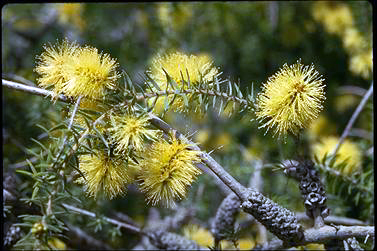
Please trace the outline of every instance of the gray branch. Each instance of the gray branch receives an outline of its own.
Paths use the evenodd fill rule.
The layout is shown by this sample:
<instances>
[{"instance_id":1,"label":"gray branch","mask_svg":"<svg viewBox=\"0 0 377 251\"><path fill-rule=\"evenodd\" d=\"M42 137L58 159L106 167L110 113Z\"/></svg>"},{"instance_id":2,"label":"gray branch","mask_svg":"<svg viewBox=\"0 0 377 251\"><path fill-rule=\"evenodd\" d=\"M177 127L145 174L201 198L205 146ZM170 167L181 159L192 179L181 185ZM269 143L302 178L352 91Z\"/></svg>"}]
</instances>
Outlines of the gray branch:
<instances>
[{"instance_id":1,"label":"gray branch","mask_svg":"<svg viewBox=\"0 0 377 251\"><path fill-rule=\"evenodd\" d=\"M335 155L339 149L341 145L350 132L351 129L354 123L365 105L370 96L372 95L373 91L373 81L369 89L365 94L361 101L348 122L346 127L343 132L333 152L333 155Z\"/></svg>"},{"instance_id":2,"label":"gray branch","mask_svg":"<svg viewBox=\"0 0 377 251\"><path fill-rule=\"evenodd\" d=\"M362 238L371 237L374 239L374 226L325 226L317 229L313 228L308 229L304 231L304 238L301 242L293 243L288 244L283 242L282 240L274 240L268 243L265 243L259 250L273 250L292 247L293 246L300 246L305 245L311 243L325 243L329 240L334 239L341 240L345 240L349 238L354 237Z\"/></svg>"}]
</instances>

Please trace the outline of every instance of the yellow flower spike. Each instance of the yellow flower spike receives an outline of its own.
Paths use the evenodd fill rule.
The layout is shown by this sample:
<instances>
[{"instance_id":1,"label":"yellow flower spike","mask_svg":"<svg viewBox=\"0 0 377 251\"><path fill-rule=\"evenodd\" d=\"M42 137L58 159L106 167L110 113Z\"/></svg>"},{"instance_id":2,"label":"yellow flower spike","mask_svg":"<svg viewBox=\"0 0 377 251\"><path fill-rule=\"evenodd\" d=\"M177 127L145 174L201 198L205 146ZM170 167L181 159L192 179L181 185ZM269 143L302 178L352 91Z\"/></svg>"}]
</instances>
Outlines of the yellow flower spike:
<instances>
[{"instance_id":1,"label":"yellow flower spike","mask_svg":"<svg viewBox=\"0 0 377 251\"><path fill-rule=\"evenodd\" d=\"M158 131L146 128L150 125L148 115L143 115L138 117L134 115L127 115L123 116L117 116L111 117L112 122L113 126L110 130L113 143L117 144L115 150L118 152L127 152L129 149L129 147L137 151L142 151L144 148L144 139L155 140L158 136Z\"/></svg>"},{"instance_id":2,"label":"yellow flower spike","mask_svg":"<svg viewBox=\"0 0 377 251\"><path fill-rule=\"evenodd\" d=\"M340 147L337 153L336 162L335 160L335 165L337 165L345 161L346 161L347 165L344 169L340 170L344 175L349 175L360 170L362 161L362 154L360 149L357 144L356 144L351 141L346 139ZM315 144L313 147L313 152L314 156L317 156L321 160L327 154L332 154L335 147L338 142L340 138L332 136L330 137L322 138L319 143Z\"/></svg>"},{"instance_id":3,"label":"yellow flower spike","mask_svg":"<svg viewBox=\"0 0 377 251\"><path fill-rule=\"evenodd\" d=\"M183 53L179 52L175 52L163 56L159 55L152 59L152 63L149 72L154 81L158 84L161 89L166 89L167 85L167 79L164 70L168 73L171 78L177 83L178 87L182 87L181 79L183 75L183 80L187 82L189 78L191 84L196 84L203 80L204 82L208 82L212 81L214 77L218 76L218 69L213 66L213 62L208 55L187 55ZM188 71L189 76L190 77L186 76Z\"/></svg>"},{"instance_id":4,"label":"yellow flower spike","mask_svg":"<svg viewBox=\"0 0 377 251\"><path fill-rule=\"evenodd\" d=\"M108 54L99 53L97 49L87 46L88 47L81 48L77 54L74 61L68 69L68 81L64 83L63 91L68 95L76 97L81 96L97 99L102 97L105 87L113 89L116 82L120 76L116 69L118 65L115 60L111 58Z\"/></svg>"},{"instance_id":5,"label":"yellow flower spike","mask_svg":"<svg viewBox=\"0 0 377 251\"><path fill-rule=\"evenodd\" d=\"M80 156L80 160L79 169L84 174L84 179L79 179L79 182L84 183L87 194L92 197L97 198L98 193L102 191L108 198L112 199L117 196L125 194L126 190L126 185L133 181L130 176L130 169L127 165L126 161L118 157L113 156L109 157L106 153L98 153L98 155L84 155Z\"/></svg>"},{"instance_id":6,"label":"yellow flower spike","mask_svg":"<svg viewBox=\"0 0 377 251\"><path fill-rule=\"evenodd\" d=\"M151 66L148 71L152 79L154 80L161 90L172 90L172 88L167 81L166 73L175 81L179 89L187 89L187 84L190 79L190 85L198 85L200 82L210 84L216 76L220 74L217 68L213 66L213 62L208 54L188 55L181 52L174 52L166 55L156 55L152 60ZM162 112L165 102L165 98L169 104L173 98L172 96L167 97L163 96L158 98L155 107L155 112ZM178 96L175 100L174 107L179 109L184 106L182 98ZM155 99L155 98L149 99L149 104L153 104ZM183 86L182 79L185 83ZM192 95L188 94L189 98Z\"/></svg>"},{"instance_id":7,"label":"yellow flower spike","mask_svg":"<svg viewBox=\"0 0 377 251\"><path fill-rule=\"evenodd\" d=\"M164 140L153 143L149 149L145 152L144 159L140 160L139 164L141 168L139 179L141 182L140 186L142 191L146 193L147 201L153 205L155 205L160 202L165 206L170 207L174 206L174 200L184 198L187 192L187 188L201 172L195 165L195 164L200 162L199 151L189 149L192 145L181 141L173 137L171 143Z\"/></svg>"},{"instance_id":8,"label":"yellow flower spike","mask_svg":"<svg viewBox=\"0 0 377 251\"><path fill-rule=\"evenodd\" d=\"M72 66L75 60L77 54L79 50L79 46L73 42L71 43L66 40L65 39L62 43L56 46L52 45L47 46L46 44L44 47L45 51L39 56L37 58L38 61L35 70L40 76L37 80L39 85L43 88L48 88L52 86L52 91L57 95L62 93L63 89L64 83L68 81L69 79L68 69Z\"/></svg>"},{"instance_id":9,"label":"yellow flower spike","mask_svg":"<svg viewBox=\"0 0 377 251\"><path fill-rule=\"evenodd\" d=\"M257 118L262 124L259 128L267 127L267 131L274 127L274 135L278 134L278 138L289 132L296 135L300 129L308 127L311 121L317 118L322 108L322 102L325 100L323 80L315 69L313 65L309 66L304 66L299 61L295 64L289 66L286 64L274 75L269 78L267 83L263 84L262 92L258 94L256 114Z\"/></svg>"}]
</instances>

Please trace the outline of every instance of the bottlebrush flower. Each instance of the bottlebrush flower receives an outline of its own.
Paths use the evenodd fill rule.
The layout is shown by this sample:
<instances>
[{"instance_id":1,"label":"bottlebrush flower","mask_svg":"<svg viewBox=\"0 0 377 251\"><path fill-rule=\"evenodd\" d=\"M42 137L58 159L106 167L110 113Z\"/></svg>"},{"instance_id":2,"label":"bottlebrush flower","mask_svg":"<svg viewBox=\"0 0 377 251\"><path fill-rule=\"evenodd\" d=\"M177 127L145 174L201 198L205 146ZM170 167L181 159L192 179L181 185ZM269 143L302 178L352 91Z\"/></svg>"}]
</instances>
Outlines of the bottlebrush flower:
<instances>
[{"instance_id":1,"label":"bottlebrush flower","mask_svg":"<svg viewBox=\"0 0 377 251\"><path fill-rule=\"evenodd\" d=\"M52 45L44 46L45 51L39 56L37 58L38 61L35 70L40 76L37 80L39 85L43 88L48 88L53 87L52 91L57 95L61 93L64 85L64 83L68 81L69 77L67 69L72 65L79 49L79 46L75 43L71 43L66 40L65 39L62 43L56 46Z\"/></svg>"},{"instance_id":2,"label":"bottlebrush flower","mask_svg":"<svg viewBox=\"0 0 377 251\"><path fill-rule=\"evenodd\" d=\"M325 100L323 80L318 74L313 65L309 66L303 66L299 60L296 64L288 66L286 63L281 70L268 79L267 83L263 84L262 92L257 96L256 113L257 119L263 124L260 128L266 127L268 131L271 127L279 137L288 133L298 134L299 129L309 126L310 122L317 118L322 108L322 102Z\"/></svg>"},{"instance_id":3,"label":"bottlebrush flower","mask_svg":"<svg viewBox=\"0 0 377 251\"><path fill-rule=\"evenodd\" d=\"M112 122L112 126L113 126L110 130L113 143L117 144L115 150L121 152L127 152L130 148L141 152L144 148L144 144L143 140L146 139L153 140L157 138L158 131L156 130L148 129L149 124L149 117L146 115L139 116L133 115L126 115L124 116L114 116L110 117Z\"/></svg>"},{"instance_id":4,"label":"bottlebrush flower","mask_svg":"<svg viewBox=\"0 0 377 251\"><path fill-rule=\"evenodd\" d=\"M168 82L166 74L167 73L177 85L178 89L188 89L188 81L192 87L192 85L197 85L200 83L204 83L209 84L216 77L220 74L217 68L213 66L213 63L211 59L207 54L193 55L189 55L179 52L174 52L163 56L159 54L152 59L151 67L148 71L149 76L154 80L161 90L171 90L173 89ZM162 113L166 98L169 104L173 98L172 94L168 97L164 96L158 98L155 107L155 112ZM178 96L175 98L174 107L176 109L182 109L184 105L182 98ZM150 104L153 104L156 97L149 99ZM187 94L188 99L193 95Z\"/></svg>"},{"instance_id":5,"label":"bottlebrush flower","mask_svg":"<svg viewBox=\"0 0 377 251\"><path fill-rule=\"evenodd\" d=\"M151 67L148 72L153 79L158 84L161 89L166 89L167 84L167 80L166 75L164 69L172 79L176 82L179 87L183 87L181 82L182 78L187 83L189 78L192 85L198 83L202 80L204 82L208 82L212 81L214 77L218 76L218 69L212 65L213 63L208 55L187 55L183 53L179 52L175 52L163 56L159 55L152 59Z\"/></svg>"},{"instance_id":6,"label":"bottlebrush flower","mask_svg":"<svg viewBox=\"0 0 377 251\"><path fill-rule=\"evenodd\" d=\"M360 170L362 162L362 153L358 145L351 141L346 139L340 147L337 153L337 156L335 162L335 166L345 161L346 161L347 165L340 171L345 175L349 175ZM336 144L339 142L339 138L334 136L326 137L322 138L319 142L313 146L313 154L321 160L327 154L331 154L335 148Z\"/></svg>"},{"instance_id":7,"label":"bottlebrush flower","mask_svg":"<svg viewBox=\"0 0 377 251\"><path fill-rule=\"evenodd\" d=\"M99 53L97 49L87 46L82 48L81 48L75 56L75 60L69 66L67 70L68 74L68 78L64 85L63 90L67 95L76 97L81 96L87 97L95 99L100 98L103 94L105 87L113 88L115 83L120 76L116 70L118 65L115 60L111 58L108 54Z\"/></svg>"},{"instance_id":8,"label":"bottlebrush flower","mask_svg":"<svg viewBox=\"0 0 377 251\"><path fill-rule=\"evenodd\" d=\"M127 165L125 160L115 156L109 156L105 153L98 153L98 155L84 155L80 156L79 170L83 173L84 177L81 177L77 182L84 183L87 194L97 199L97 195L102 191L105 195L111 199L119 195L125 194L126 190L126 185L130 183L132 180L130 173L132 173L131 167Z\"/></svg>"},{"instance_id":9,"label":"bottlebrush flower","mask_svg":"<svg viewBox=\"0 0 377 251\"><path fill-rule=\"evenodd\" d=\"M47 88L53 85L53 92L57 95L62 93L66 95L75 97L82 96L89 98L96 99L100 98L103 94L105 87L112 88L117 80L120 76L116 70L118 63L107 54L98 53L98 49L87 46L85 47L80 47L75 43L71 43L65 40L59 46L45 46L45 51L38 57L39 61L35 69L36 72L42 76L38 80L40 87Z\"/></svg>"},{"instance_id":10,"label":"bottlebrush flower","mask_svg":"<svg viewBox=\"0 0 377 251\"><path fill-rule=\"evenodd\" d=\"M194 164L200 162L200 158L198 157L199 151L189 149L192 145L181 141L173 137L171 143L164 140L153 143L149 149L145 152L144 159L140 160L139 165L141 170L139 178L141 182L141 190L146 193L148 202L151 202L154 206L159 202L166 206L170 207L174 205L174 199L181 199L186 196L187 188L201 172Z\"/></svg>"}]
</instances>

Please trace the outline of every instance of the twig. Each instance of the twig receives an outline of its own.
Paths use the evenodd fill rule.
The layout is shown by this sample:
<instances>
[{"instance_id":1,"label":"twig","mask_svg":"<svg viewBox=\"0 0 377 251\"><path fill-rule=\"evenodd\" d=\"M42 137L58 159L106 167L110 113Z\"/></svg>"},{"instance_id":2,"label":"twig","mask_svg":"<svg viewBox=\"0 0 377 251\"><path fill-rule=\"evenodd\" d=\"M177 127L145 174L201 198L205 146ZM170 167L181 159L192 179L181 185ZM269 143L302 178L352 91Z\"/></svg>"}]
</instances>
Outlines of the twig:
<instances>
[{"instance_id":1,"label":"twig","mask_svg":"<svg viewBox=\"0 0 377 251\"><path fill-rule=\"evenodd\" d=\"M332 154L333 154L333 156L337 153L341 145L342 144L349 133L355 121L362 110L367 101L372 94L373 92L373 81L369 89L362 99L360 103L352 115L350 120L349 121L340 138Z\"/></svg>"},{"instance_id":2,"label":"twig","mask_svg":"<svg viewBox=\"0 0 377 251\"><path fill-rule=\"evenodd\" d=\"M324 219L325 223L328 224L332 223L338 225L350 225L348 226L357 225L364 226L368 225L365 222L355 219L344 217L338 216L334 216L330 215ZM307 221L311 220L306 214L305 212L300 212L296 213L298 220L307 220Z\"/></svg>"},{"instance_id":3,"label":"twig","mask_svg":"<svg viewBox=\"0 0 377 251\"><path fill-rule=\"evenodd\" d=\"M6 73L1 75L3 76L1 77L7 78L14 79L12 80L18 81L30 86L35 86L34 82L31 81L15 74L10 73Z\"/></svg>"},{"instance_id":4,"label":"twig","mask_svg":"<svg viewBox=\"0 0 377 251\"><path fill-rule=\"evenodd\" d=\"M354 128L350 131L349 136L351 136L363 138L369 140L373 140L373 132L370 132L366 130L358 128Z\"/></svg>"},{"instance_id":5,"label":"twig","mask_svg":"<svg viewBox=\"0 0 377 251\"><path fill-rule=\"evenodd\" d=\"M308 229L303 232L305 237L302 242L292 243L285 243L280 240L274 240L268 243L265 243L260 250L273 250L292 247L295 246L300 246L305 245L311 243L324 243L331 239L343 240L351 237L364 238L367 236L370 236L374 238L374 226L335 226L337 227L329 226L325 226L317 229L315 228Z\"/></svg>"},{"instance_id":6,"label":"twig","mask_svg":"<svg viewBox=\"0 0 377 251\"><path fill-rule=\"evenodd\" d=\"M124 223L114 219L106 217L103 217L104 220L110 223L126 229L138 234L144 234L144 233L139 227ZM64 203L62 203L62 206L72 211L85 215L90 217L95 218L97 217L96 214L86 210L78 208L75 207Z\"/></svg>"},{"instance_id":7,"label":"twig","mask_svg":"<svg viewBox=\"0 0 377 251\"><path fill-rule=\"evenodd\" d=\"M30 93L35 95L42 96L54 96L54 93L51 91L46 90L36 87L26 85L22 84L7 80L2 79L2 85L9 88L18 90ZM66 102L70 102L68 98L66 96L62 95L58 95L57 98L59 101Z\"/></svg>"},{"instance_id":8,"label":"twig","mask_svg":"<svg viewBox=\"0 0 377 251\"><path fill-rule=\"evenodd\" d=\"M339 92L343 94L354 94L360 96L364 96L366 92L367 91L363 88L356 86L343 86L339 88Z\"/></svg>"}]
</instances>

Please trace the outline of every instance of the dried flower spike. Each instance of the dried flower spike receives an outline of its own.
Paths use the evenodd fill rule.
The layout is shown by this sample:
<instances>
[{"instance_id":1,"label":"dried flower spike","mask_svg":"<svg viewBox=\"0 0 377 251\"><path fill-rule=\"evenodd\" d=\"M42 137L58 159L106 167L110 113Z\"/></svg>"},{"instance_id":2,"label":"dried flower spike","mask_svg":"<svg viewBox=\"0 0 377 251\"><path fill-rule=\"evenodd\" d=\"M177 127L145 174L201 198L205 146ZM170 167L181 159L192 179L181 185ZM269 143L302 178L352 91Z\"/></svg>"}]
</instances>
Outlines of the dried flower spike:
<instances>
[{"instance_id":1,"label":"dried flower spike","mask_svg":"<svg viewBox=\"0 0 377 251\"><path fill-rule=\"evenodd\" d=\"M273 127L275 136L277 133L279 138L289 132L297 135L300 129L308 127L311 121L317 118L322 108L322 102L325 100L323 80L318 74L313 65L309 66L304 66L298 60L296 64L289 66L286 63L281 70L269 78L266 84L264 84L262 92L258 95L256 115L259 121L264 124L260 128L266 127L267 131Z\"/></svg>"},{"instance_id":2,"label":"dried flower spike","mask_svg":"<svg viewBox=\"0 0 377 251\"><path fill-rule=\"evenodd\" d=\"M182 199L186 194L187 188L201 172L194 164L200 162L200 158L198 157L199 151L189 149L192 145L172 137L172 142L162 141L155 142L145 153L144 159L141 160L139 164L141 168L140 176L141 184L141 190L146 193L148 202L150 202L154 205L160 202L164 205L170 207L174 205L174 199Z\"/></svg>"},{"instance_id":3,"label":"dried flower spike","mask_svg":"<svg viewBox=\"0 0 377 251\"><path fill-rule=\"evenodd\" d=\"M110 130L112 133L111 137L113 142L117 144L115 150L119 152L126 152L130 149L133 149L137 151L142 151L144 148L144 144L143 140L146 139L153 140L157 138L158 130L148 129L149 124L149 117L146 115L139 116L133 115L126 115L124 116L115 116L111 117L112 124L113 126Z\"/></svg>"},{"instance_id":4,"label":"dried flower spike","mask_svg":"<svg viewBox=\"0 0 377 251\"><path fill-rule=\"evenodd\" d=\"M89 196L96 198L99 192L103 191L107 197L111 199L126 192L126 185L132 181L131 175L132 171L125 161L123 159L113 156L109 156L105 153L98 153L98 155L84 155L80 156L80 163L79 167L80 171L84 174L84 179L82 176L78 182L85 184L86 191Z\"/></svg>"}]
</instances>

